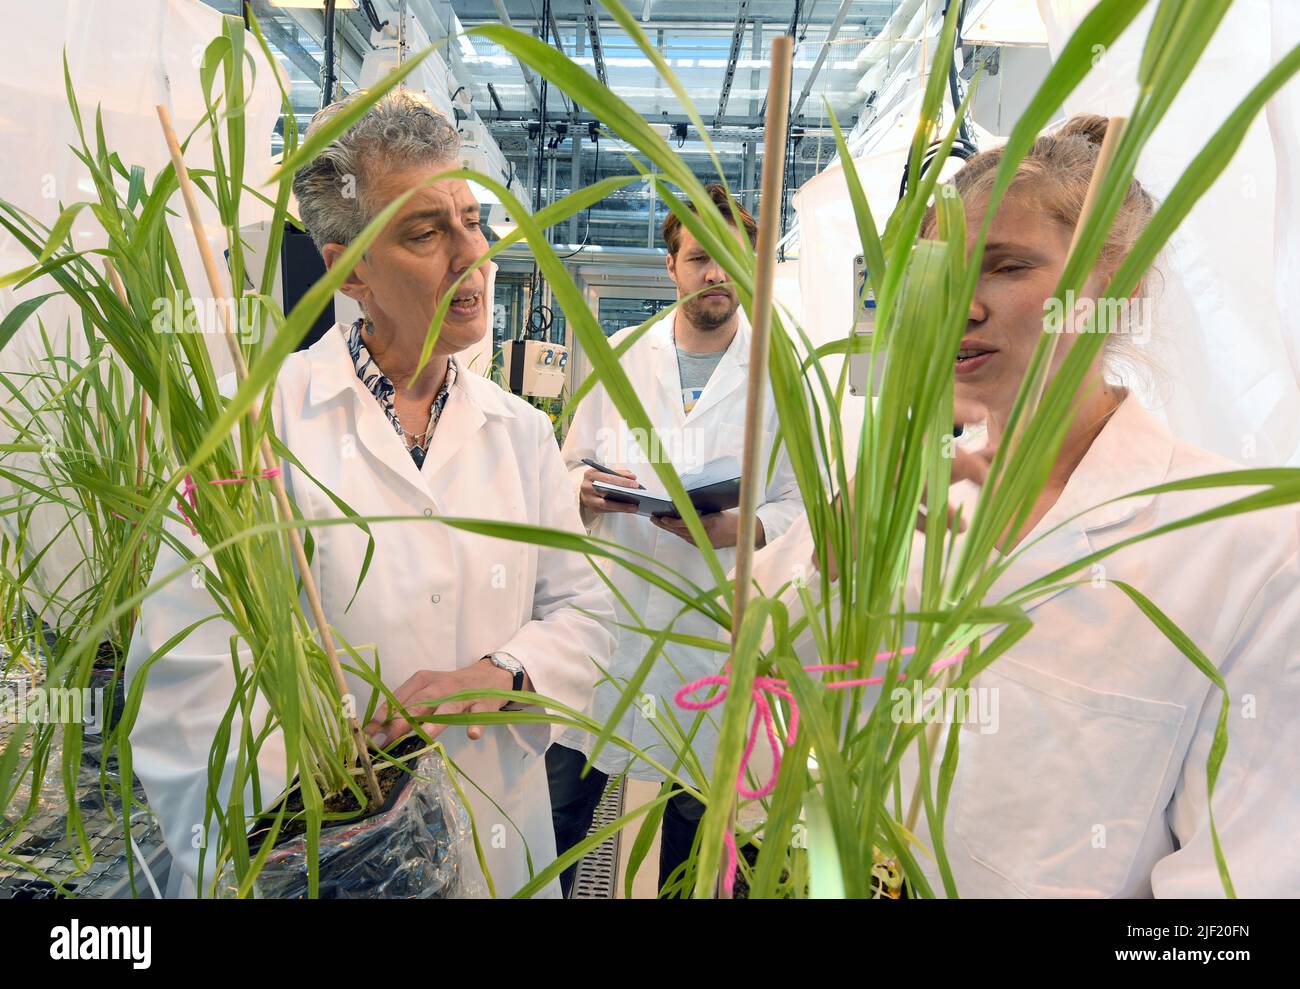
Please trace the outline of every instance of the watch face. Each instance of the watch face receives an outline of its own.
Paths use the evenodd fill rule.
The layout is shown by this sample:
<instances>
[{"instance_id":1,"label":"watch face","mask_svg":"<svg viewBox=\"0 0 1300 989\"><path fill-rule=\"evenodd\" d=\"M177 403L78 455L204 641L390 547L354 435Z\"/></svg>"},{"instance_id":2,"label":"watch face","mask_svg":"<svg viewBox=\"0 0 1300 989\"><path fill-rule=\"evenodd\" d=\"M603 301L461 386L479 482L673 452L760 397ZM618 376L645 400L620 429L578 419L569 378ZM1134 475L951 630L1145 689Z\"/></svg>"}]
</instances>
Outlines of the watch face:
<instances>
[{"instance_id":1,"label":"watch face","mask_svg":"<svg viewBox=\"0 0 1300 989\"><path fill-rule=\"evenodd\" d=\"M494 664L507 671L516 674L523 672L523 667L521 663L513 657L500 653L496 653L491 656Z\"/></svg>"}]
</instances>

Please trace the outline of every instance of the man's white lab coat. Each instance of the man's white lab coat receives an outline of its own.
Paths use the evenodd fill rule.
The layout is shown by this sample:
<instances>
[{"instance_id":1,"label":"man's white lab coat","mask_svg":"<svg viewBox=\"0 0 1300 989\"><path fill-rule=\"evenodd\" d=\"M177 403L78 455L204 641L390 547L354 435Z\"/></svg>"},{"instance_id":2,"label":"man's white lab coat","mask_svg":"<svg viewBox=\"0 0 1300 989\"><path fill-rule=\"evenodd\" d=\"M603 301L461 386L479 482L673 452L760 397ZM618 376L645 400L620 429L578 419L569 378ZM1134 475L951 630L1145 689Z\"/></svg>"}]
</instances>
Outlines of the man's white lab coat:
<instances>
[{"instance_id":1,"label":"man's white lab coat","mask_svg":"<svg viewBox=\"0 0 1300 989\"><path fill-rule=\"evenodd\" d=\"M647 331L621 358L621 364L663 443L662 451L680 473L728 454L742 461L751 328L741 309L740 326L689 415L684 412L677 356L673 340L676 311ZM644 684L642 701L632 706L620 725L619 733L671 768L674 756L650 721L674 705L674 693L686 682L717 673L726 662L726 652L668 643ZM580 461L588 457L608 466L631 469L642 479L648 469L636 463L652 453L649 440L632 435L603 387L598 386L580 403L565 440L563 454L576 496L588 467ZM594 513L587 517L592 535L648 555L706 589L716 584L701 553L694 545L652 524L648 518L627 513ZM672 622L683 604L615 564L605 568L640 620L616 600L617 621L658 631ZM788 457L782 450L757 510L768 542L777 538L803 513L802 501ZM648 652L652 639L641 633L618 627L610 675L623 680L631 676ZM675 632L725 640L719 625L694 611L676 619ZM711 766L717 730L708 714L692 746L706 774ZM606 722L623 688L605 681L597 686L592 712L597 722ZM779 423L770 386L766 398L761 462L765 472ZM596 767L606 773L623 772L631 756L624 750L608 744L597 759ZM570 730L561 743L590 753L592 736ZM639 759L628 774L640 780L660 778ZM725 573L734 565L735 548L716 550ZM673 713L687 732L695 713L674 708ZM635 328L626 328L610 338L615 346Z\"/></svg>"},{"instance_id":2,"label":"man's white lab coat","mask_svg":"<svg viewBox=\"0 0 1300 989\"><path fill-rule=\"evenodd\" d=\"M1300 738L1295 713L1300 707L1300 514L1291 506L1181 529L1118 551L1074 576L1085 581L1027 603L1034 628L979 677L959 737L959 759L945 824L946 846L958 893L964 897L1222 897L1214 859L1206 800L1206 764L1223 696L1112 582L1132 583L1183 629L1225 677L1230 694L1229 745L1215 788L1215 821L1238 896L1300 896L1300 852L1294 839L1300 822ZM1109 499L1167 481L1237 469L1236 465L1177 440L1132 396L1123 402L1075 470L1058 501L1017 548L1025 551L991 589L989 603L1075 559L1251 492L1249 487L1147 495L1095 508ZM755 577L769 594L789 580L795 566L808 568L813 544L804 518L778 543L756 554ZM952 501L973 511L976 488L968 482L953 486ZM905 794L909 796L916 771L915 747L903 764ZM944 891L933 863L917 853L938 896ZM917 826L927 847L931 843L922 810ZM912 564L919 565L922 540L918 534Z\"/></svg>"},{"instance_id":3,"label":"man's white lab coat","mask_svg":"<svg viewBox=\"0 0 1300 989\"><path fill-rule=\"evenodd\" d=\"M582 710L611 649L611 636L598 620L613 616L608 591L586 560L577 554L470 534L433 521L371 523L376 548L366 579L352 601L367 545L366 534L352 524L312 528L316 549L312 564L329 621L354 647L376 646L385 684L395 689L419 670L453 671L499 649L524 664L536 692ZM422 469L418 469L374 397L357 378L340 324L309 349L287 359L277 381L273 412L279 436L310 473L362 516L415 515L493 519L583 531L547 416L477 374L462 372L455 381ZM172 858L185 875L182 892L192 894L199 861L192 830L203 821L209 747L232 693L228 623L208 621L150 669L141 713L132 735L134 767L161 822ZM478 742L468 741L464 726L449 726L440 737L452 758L502 809L464 782L498 895L510 895L528 880L524 841L538 871L555 857L544 755L554 730L543 725L489 726ZM128 675L180 628L216 610L209 595L185 575L148 599L128 659ZM285 463L285 484L306 518L341 517L341 513L312 481ZM264 801L271 801L285 782L282 745L277 734L259 759ZM160 576L180 565L178 554L164 547L154 572ZM361 712L369 695L360 680L349 678ZM211 874L211 855L205 861L205 885Z\"/></svg>"}]
</instances>

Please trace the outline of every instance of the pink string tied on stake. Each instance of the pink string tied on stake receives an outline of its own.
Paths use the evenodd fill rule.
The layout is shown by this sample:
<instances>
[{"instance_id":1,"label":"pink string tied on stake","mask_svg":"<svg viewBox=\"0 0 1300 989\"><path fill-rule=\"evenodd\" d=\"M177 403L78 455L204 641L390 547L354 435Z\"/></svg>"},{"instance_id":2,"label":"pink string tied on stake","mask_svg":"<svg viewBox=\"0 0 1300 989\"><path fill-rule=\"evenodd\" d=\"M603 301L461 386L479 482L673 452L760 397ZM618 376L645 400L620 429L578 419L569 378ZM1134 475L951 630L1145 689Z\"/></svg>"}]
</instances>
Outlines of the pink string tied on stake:
<instances>
[{"instance_id":1,"label":"pink string tied on stake","mask_svg":"<svg viewBox=\"0 0 1300 989\"><path fill-rule=\"evenodd\" d=\"M784 698L790 705L790 722L785 744L792 745L796 739L799 716L798 705L785 680L767 676L756 676L751 694L755 709L747 742L741 761L736 784L738 794L747 799L760 799L773 793L781 766L781 747L767 695ZM698 711L709 709L725 701L729 682L729 666L727 672L699 679L681 687L674 696L676 705L686 710ZM747 788L745 781L749 762L756 746L760 725L764 728L773 757L773 768L770 779L757 790ZM729 896L733 893L738 856L733 830L729 828L724 831L724 841L727 853L727 868L724 879L724 888ZM823 682L828 689L849 689L880 684L886 679L883 675L859 679ZM929 669L933 673L960 662L968 653L968 649L963 649L949 657L936 661ZM805 666L806 672L826 672L858 669L857 663ZM873 664L898 656L906 656L915 652L914 645L895 651L884 651L873 658ZM689 700L689 695L710 686L717 686L721 688L714 696L702 701ZM900 671L897 680L906 680L906 673Z\"/></svg>"},{"instance_id":2,"label":"pink string tied on stake","mask_svg":"<svg viewBox=\"0 0 1300 989\"><path fill-rule=\"evenodd\" d=\"M781 762L781 750L767 693L789 701L791 712L790 724L786 739L786 745L794 744L798 726L798 707L784 680L765 676L756 676L751 694L755 709L747 742L742 758L736 784L738 793L748 799L759 799L768 795L774 790ZM686 710L698 711L709 709L725 701L729 682L729 673L702 678L685 685L677 691L674 699L676 704ZM758 790L752 790L745 785L747 768L757 742L760 725L764 728L773 757L773 772L767 782ZM738 853L732 829L727 828L724 833L728 862L724 883L728 896L733 892ZM707 687L716 685L722 688L713 696L702 701L689 700L689 695Z\"/></svg>"},{"instance_id":3,"label":"pink string tied on stake","mask_svg":"<svg viewBox=\"0 0 1300 989\"><path fill-rule=\"evenodd\" d=\"M197 536L198 532L192 520L185 507L185 501L189 502L190 507L197 511L197 499L195 493L198 487L188 473L181 488L181 499L177 503L180 514L190 528L191 535ZM207 483L215 485L225 485L246 483L253 480L270 479L280 475L282 471L279 467L264 470L252 476L245 475L243 471L236 471L234 477L210 479Z\"/></svg>"},{"instance_id":4,"label":"pink string tied on stake","mask_svg":"<svg viewBox=\"0 0 1300 989\"><path fill-rule=\"evenodd\" d=\"M747 744L743 754L737 785L738 794L749 799L759 799L768 795L773 791L780 765L781 751L770 706L765 695L769 693L786 699L791 705L791 721L786 741L787 745L793 744L797 733L798 707L784 680L763 676L757 676L751 694L755 709ZM709 709L725 701L730 678L726 673L703 678L684 685L675 695L675 703L683 709L697 711ZM756 745L760 724L765 730L774 761L774 775L758 790L749 790L744 782L747 767ZM702 701L689 700L688 695L715 684L722 688L713 696Z\"/></svg>"},{"instance_id":5,"label":"pink string tied on stake","mask_svg":"<svg viewBox=\"0 0 1300 989\"><path fill-rule=\"evenodd\" d=\"M858 679L826 682L822 685L829 689L849 689L880 684L884 682L884 675ZM937 661L931 665L929 672L933 673L960 662L968 653L968 649L963 649L949 657ZM845 663L810 666L804 668L808 672L823 672L837 670L852 670L858 667L858 663ZM909 646L896 651L883 652L874 657L873 664L890 659L895 655L906 656L915 653L915 646ZM901 671L896 680L906 680L906 673Z\"/></svg>"}]
</instances>

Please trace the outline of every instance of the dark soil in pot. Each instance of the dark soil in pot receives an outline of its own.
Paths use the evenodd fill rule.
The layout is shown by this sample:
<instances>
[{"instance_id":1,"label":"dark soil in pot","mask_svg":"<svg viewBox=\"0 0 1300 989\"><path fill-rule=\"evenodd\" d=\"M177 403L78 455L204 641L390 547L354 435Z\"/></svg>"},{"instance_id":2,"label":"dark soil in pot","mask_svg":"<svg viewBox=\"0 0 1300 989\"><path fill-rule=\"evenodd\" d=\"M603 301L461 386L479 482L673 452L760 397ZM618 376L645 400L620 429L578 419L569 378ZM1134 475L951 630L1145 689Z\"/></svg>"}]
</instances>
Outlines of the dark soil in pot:
<instances>
[{"instance_id":1,"label":"dark soil in pot","mask_svg":"<svg viewBox=\"0 0 1300 989\"><path fill-rule=\"evenodd\" d=\"M393 764L376 762L375 771L383 800L378 807L366 810L360 806L354 794L349 790L327 796L324 802L325 813L333 815L353 815L344 819L323 822L322 829L346 823L358 823L388 812L413 778L411 773ZM307 831L307 821L300 791L296 784L286 797L287 805L285 817L275 843L276 848L302 837ZM412 734L400 741L390 750L389 755L413 772L416 760L404 758L426 747L420 736ZM250 855L255 856L268 835L279 808L278 804L259 817L264 822L248 834Z\"/></svg>"},{"instance_id":2,"label":"dark soil in pot","mask_svg":"<svg viewBox=\"0 0 1300 989\"><path fill-rule=\"evenodd\" d=\"M443 899L476 893L475 879L466 877L461 818L445 771L434 754L414 755L425 746L417 735L398 742L389 752L417 774L387 763L376 769L385 801L371 812L360 808L349 791L327 798L326 808L329 813L352 815L346 820L325 822L319 840L318 896L323 899ZM305 898L310 892L304 815L296 789L286 796L287 832L280 835L256 881L259 896L266 898ZM255 855L267 837L276 808L249 837Z\"/></svg>"},{"instance_id":3,"label":"dark soil in pot","mask_svg":"<svg viewBox=\"0 0 1300 989\"><path fill-rule=\"evenodd\" d=\"M125 701L125 680L120 663L121 654L114 643L105 639L99 644L90 675L89 687L103 691L102 724L99 735L107 735L114 725L118 723L124 709Z\"/></svg>"},{"instance_id":4,"label":"dark soil in pot","mask_svg":"<svg viewBox=\"0 0 1300 989\"><path fill-rule=\"evenodd\" d=\"M750 888L742 870L737 867L733 892L733 899L750 899ZM759 848L752 844L745 844L738 849L739 854L743 857L751 870L756 866L759 852ZM786 881L789 877L787 870L782 870L781 881Z\"/></svg>"}]
</instances>

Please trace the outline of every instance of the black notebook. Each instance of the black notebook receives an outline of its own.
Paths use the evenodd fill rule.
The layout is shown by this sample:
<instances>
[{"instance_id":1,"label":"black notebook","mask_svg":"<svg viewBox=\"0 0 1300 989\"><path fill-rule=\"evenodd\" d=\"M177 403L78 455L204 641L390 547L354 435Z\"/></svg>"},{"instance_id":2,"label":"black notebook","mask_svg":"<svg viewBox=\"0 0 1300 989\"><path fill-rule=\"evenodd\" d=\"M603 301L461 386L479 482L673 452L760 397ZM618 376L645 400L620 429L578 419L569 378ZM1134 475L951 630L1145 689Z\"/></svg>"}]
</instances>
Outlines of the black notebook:
<instances>
[{"instance_id":1,"label":"black notebook","mask_svg":"<svg viewBox=\"0 0 1300 989\"><path fill-rule=\"evenodd\" d=\"M711 461L693 470L681 475L683 485L698 513L704 515L736 508L739 503L740 481L740 468L735 458L728 456ZM649 465L635 465L631 468L642 488L630 488L595 480L592 486L611 500L637 505L637 514L649 516L664 516L680 518L680 514Z\"/></svg>"}]
</instances>

